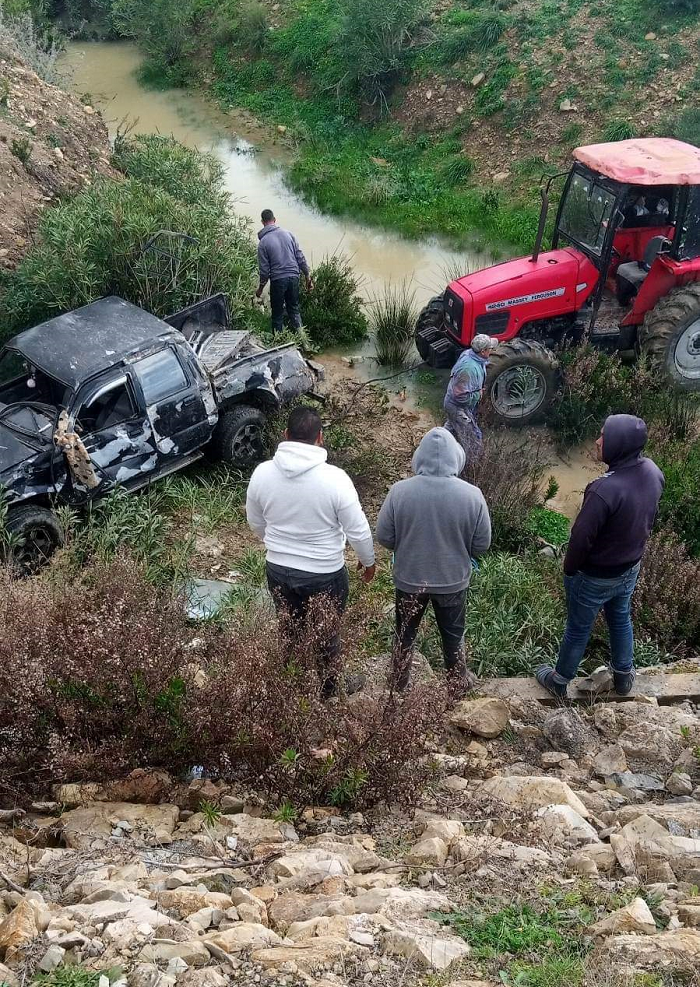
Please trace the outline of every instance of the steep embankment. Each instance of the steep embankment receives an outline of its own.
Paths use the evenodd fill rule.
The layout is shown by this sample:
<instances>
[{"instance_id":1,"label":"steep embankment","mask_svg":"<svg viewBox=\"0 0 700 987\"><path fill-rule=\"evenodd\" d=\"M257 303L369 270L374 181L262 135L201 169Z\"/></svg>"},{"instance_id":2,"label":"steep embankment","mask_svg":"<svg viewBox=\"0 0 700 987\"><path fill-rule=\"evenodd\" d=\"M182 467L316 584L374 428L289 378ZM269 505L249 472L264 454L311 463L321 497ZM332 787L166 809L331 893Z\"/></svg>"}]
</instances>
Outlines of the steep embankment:
<instances>
[{"instance_id":1,"label":"steep embankment","mask_svg":"<svg viewBox=\"0 0 700 987\"><path fill-rule=\"evenodd\" d=\"M63 195L79 190L89 183L95 173L110 173L108 132L100 116L89 106L44 81L22 62L5 42L0 42L0 265L13 268L16 262L26 251L43 209Z\"/></svg>"}]
</instances>

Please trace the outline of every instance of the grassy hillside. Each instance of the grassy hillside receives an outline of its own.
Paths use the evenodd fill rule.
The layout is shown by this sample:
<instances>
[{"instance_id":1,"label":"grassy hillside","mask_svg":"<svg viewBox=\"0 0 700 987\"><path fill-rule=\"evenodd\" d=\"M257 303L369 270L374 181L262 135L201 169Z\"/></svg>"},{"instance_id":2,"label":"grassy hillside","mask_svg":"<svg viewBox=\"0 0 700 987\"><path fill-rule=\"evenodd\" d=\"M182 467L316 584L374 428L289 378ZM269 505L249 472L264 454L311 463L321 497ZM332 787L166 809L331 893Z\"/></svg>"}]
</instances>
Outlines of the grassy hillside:
<instances>
[{"instance_id":1,"label":"grassy hillside","mask_svg":"<svg viewBox=\"0 0 700 987\"><path fill-rule=\"evenodd\" d=\"M478 225L488 236L524 246L531 241L538 207L537 186L541 173L566 167L571 149L579 143L661 133L700 142L698 47L700 40L699 0L481 0L383 0L292 0L288 3L247 0L111 0L108 31L135 38L149 56L147 75L151 82L205 85L225 107L243 106L280 129L300 148L290 180L324 208L395 226L411 236L437 232L460 239L464 230ZM75 0L57 0L52 11L76 27ZM109 0L98 0L102 24Z\"/></svg>"}]
</instances>

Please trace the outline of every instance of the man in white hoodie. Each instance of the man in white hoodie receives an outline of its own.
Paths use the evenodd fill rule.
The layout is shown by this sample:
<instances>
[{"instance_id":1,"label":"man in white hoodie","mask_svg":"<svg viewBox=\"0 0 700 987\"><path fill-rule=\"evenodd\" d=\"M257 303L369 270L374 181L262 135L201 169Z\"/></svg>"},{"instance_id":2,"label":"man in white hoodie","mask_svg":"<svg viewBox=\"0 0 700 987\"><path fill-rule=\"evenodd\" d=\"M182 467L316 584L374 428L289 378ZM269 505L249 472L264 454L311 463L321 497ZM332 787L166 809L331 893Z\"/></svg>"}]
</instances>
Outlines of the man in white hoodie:
<instances>
[{"instance_id":1,"label":"man in white hoodie","mask_svg":"<svg viewBox=\"0 0 700 987\"><path fill-rule=\"evenodd\" d=\"M373 579L375 570L374 546L370 527L352 482L344 471L328 464L320 417L312 407L298 406L291 411L284 437L272 460L259 465L252 474L247 493L246 509L249 526L266 545L268 585L278 608L293 626L305 626L311 600L322 595L330 599L340 615L347 604L349 588L344 552L347 540L358 556L363 579L367 584ZM335 663L340 649L340 638L337 630L321 646L322 695L329 697L337 691Z\"/></svg>"}]
</instances>

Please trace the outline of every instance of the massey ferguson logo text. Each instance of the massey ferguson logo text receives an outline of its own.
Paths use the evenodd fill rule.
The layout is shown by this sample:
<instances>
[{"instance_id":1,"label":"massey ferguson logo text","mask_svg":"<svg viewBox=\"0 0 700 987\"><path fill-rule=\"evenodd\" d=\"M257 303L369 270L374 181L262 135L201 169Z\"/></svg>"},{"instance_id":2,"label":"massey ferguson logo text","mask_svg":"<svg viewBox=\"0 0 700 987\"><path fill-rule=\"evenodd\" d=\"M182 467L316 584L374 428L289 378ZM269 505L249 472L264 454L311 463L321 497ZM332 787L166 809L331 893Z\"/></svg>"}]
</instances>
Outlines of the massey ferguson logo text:
<instances>
[{"instance_id":1,"label":"massey ferguson logo text","mask_svg":"<svg viewBox=\"0 0 700 987\"><path fill-rule=\"evenodd\" d=\"M538 301L561 296L565 293L565 287L529 294L487 304L486 311L498 310L514 306Z\"/></svg>"}]
</instances>

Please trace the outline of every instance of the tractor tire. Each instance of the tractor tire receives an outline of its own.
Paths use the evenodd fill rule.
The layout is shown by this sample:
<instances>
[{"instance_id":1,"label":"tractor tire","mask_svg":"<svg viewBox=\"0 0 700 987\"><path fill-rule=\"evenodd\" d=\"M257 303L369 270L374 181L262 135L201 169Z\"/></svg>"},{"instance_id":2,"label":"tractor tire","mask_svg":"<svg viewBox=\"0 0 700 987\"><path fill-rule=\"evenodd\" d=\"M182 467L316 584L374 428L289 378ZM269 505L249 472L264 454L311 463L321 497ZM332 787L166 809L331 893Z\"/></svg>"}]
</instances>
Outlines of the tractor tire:
<instances>
[{"instance_id":1,"label":"tractor tire","mask_svg":"<svg viewBox=\"0 0 700 987\"><path fill-rule=\"evenodd\" d=\"M264 438L265 416L261 410L247 405L235 405L222 412L212 438L212 446L215 457L224 462L240 468L247 468L255 465L264 458L265 450Z\"/></svg>"},{"instance_id":2,"label":"tractor tire","mask_svg":"<svg viewBox=\"0 0 700 987\"><path fill-rule=\"evenodd\" d=\"M443 296L439 295L432 298L428 304L422 309L417 320L415 330L415 341L418 352L422 360L428 361L430 356L430 342L444 332L444 303Z\"/></svg>"},{"instance_id":3,"label":"tractor tire","mask_svg":"<svg viewBox=\"0 0 700 987\"><path fill-rule=\"evenodd\" d=\"M25 505L14 508L10 506L4 525L7 538L2 553L9 566L17 575L28 576L38 572L49 560L53 554L63 543L63 533L55 513L49 509L35 505Z\"/></svg>"},{"instance_id":4,"label":"tractor tire","mask_svg":"<svg viewBox=\"0 0 700 987\"><path fill-rule=\"evenodd\" d=\"M652 368L658 371L667 382L677 388L687 391L700 391L700 283L673 288L653 309L646 313L643 324L639 329L639 344L641 353L647 357Z\"/></svg>"},{"instance_id":5,"label":"tractor tire","mask_svg":"<svg viewBox=\"0 0 700 987\"><path fill-rule=\"evenodd\" d=\"M489 417L494 423L517 427L524 427L543 420L559 386L560 376L559 362L554 354L540 342L516 339L500 344L490 355L485 384L485 401L489 410Z\"/></svg>"}]
</instances>

